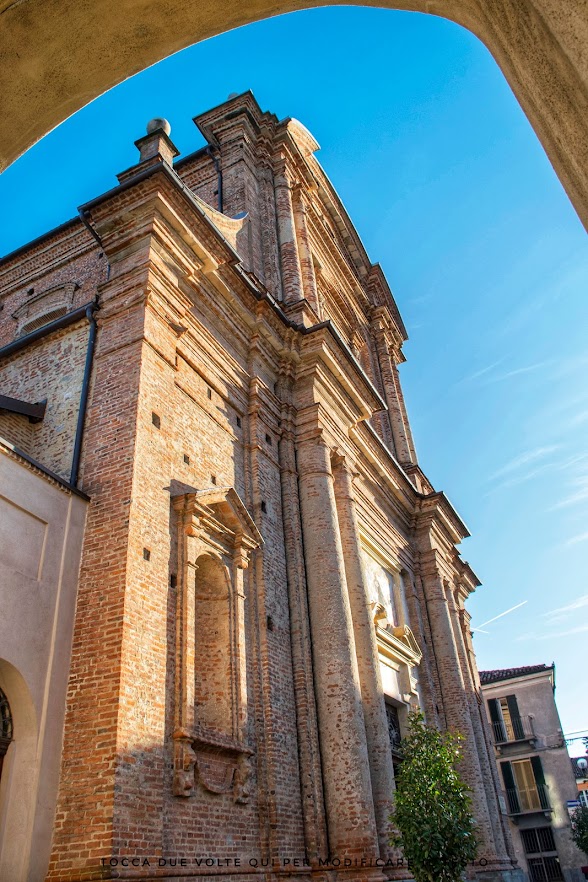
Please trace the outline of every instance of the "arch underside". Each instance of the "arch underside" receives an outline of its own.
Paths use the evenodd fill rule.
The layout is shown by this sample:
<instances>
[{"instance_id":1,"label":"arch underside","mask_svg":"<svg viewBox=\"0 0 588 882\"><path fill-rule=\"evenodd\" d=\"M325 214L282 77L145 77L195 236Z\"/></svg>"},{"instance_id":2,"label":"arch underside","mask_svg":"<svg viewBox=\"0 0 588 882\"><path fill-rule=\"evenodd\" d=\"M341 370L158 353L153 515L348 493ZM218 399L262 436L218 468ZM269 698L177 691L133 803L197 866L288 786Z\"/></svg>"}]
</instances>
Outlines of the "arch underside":
<instances>
[{"instance_id":1,"label":"arch underside","mask_svg":"<svg viewBox=\"0 0 588 882\"><path fill-rule=\"evenodd\" d=\"M308 0L202 0L95 0L91 5L62 0L2 0L0 7L0 93L1 99L0 169L5 167L60 122L116 84L175 52L214 35L269 16L325 4ZM588 227L588 18L580 0L437 0L384 0L370 5L429 13L445 17L469 29L483 41L497 61L534 128L581 219Z\"/></svg>"}]
</instances>

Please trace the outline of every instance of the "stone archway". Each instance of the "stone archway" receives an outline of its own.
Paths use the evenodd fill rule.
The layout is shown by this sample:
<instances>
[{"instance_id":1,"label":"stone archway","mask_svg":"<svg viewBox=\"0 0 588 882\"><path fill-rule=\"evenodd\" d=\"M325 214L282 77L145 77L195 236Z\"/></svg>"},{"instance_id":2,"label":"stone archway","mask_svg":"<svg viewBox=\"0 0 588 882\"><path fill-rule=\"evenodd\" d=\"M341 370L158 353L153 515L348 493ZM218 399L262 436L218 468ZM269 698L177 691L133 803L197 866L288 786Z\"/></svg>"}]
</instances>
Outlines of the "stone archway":
<instances>
[{"instance_id":1,"label":"stone archway","mask_svg":"<svg viewBox=\"0 0 588 882\"><path fill-rule=\"evenodd\" d=\"M11 742L5 755L0 783L0 878L23 882L34 874L29 865L33 844L33 833L37 784L39 772L37 754L37 718L29 689L23 676L12 664L0 658L0 688L10 706L13 726Z\"/></svg>"},{"instance_id":2,"label":"stone archway","mask_svg":"<svg viewBox=\"0 0 588 882\"><path fill-rule=\"evenodd\" d=\"M0 92L2 96L0 138L0 169L11 163L27 148L71 114L108 89L159 60L194 43L230 29L276 14L325 4L324 0L206 0L97 0L90 5L64 0L0 0ZM534 128L581 219L588 226L588 22L579 0L448 0L382 0L371 5L430 13L450 19L474 32L493 54Z\"/></svg>"}]
</instances>

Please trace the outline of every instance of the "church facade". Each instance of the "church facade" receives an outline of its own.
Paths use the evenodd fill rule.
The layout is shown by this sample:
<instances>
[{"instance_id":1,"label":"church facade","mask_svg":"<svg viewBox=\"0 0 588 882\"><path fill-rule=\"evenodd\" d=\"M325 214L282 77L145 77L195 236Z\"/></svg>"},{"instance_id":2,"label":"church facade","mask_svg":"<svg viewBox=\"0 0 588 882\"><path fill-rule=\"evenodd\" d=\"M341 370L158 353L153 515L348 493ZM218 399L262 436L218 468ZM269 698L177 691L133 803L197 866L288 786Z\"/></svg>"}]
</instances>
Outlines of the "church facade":
<instances>
[{"instance_id":1,"label":"church facade","mask_svg":"<svg viewBox=\"0 0 588 882\"><path fill-rule=\"evenodd\" d=\"M411 709L422 708L429 723L464 733L463 774L471 789L481 848L471 876L489 880L518 880L479 683L465 602L479 582L456 548L468 531L442 492L435 491L417 462L398 374L406 331L382 270L371 263L336 193L314 155L319 146L302 124L263 111L249 92L195 118L208 146L179 161L165 120L154 120L138 143L139 163L118 176L118 186L82 207L77 218L0 261L0 431L12 455L88 501L74 620L61 642L70 675L63 682L63 743L51 748L61 770L45 803L43 855L24 839L22 851L37 855L13 880L232 878L411 879L400 854L390 848L390 806L403 729ZM5 738L0 810L7 817L18 788L16 735ZM18 728L18 710L0 671L0 686L14 734Z\"/></svg>"}]
</instances>

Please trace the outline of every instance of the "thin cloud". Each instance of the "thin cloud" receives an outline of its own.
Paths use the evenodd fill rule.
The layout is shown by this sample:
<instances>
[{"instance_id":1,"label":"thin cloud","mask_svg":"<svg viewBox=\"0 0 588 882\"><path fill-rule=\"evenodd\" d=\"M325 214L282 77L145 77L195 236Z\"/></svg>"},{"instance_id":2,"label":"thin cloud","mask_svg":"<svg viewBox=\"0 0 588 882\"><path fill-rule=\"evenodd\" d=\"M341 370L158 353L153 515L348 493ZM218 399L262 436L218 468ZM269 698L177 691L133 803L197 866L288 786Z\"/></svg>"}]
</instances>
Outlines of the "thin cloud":
<instances>
[{"instance_id":1,"label":"thin cloud","mask_svg":"<svg viewBox=\"0 0 588 882\"><path fill-rule=\"evenodd\" d=\"M564 547L568 547L588 541L588 532L584 532L568 539L565 543L563 543Z\"/></svg>"},{"instance_id":2,"label":"thin cloud","mask_svg":"<svg viewBox=\"0 0 588 882\"><path fill-rule=\"evenodd\" d=\"M490 476L489 480L495 480L506 475L512 474L527 465L542 459L552 453L560 449L560 445L549 445L535 448L525 452L516 457Z\"/></svg>"},{"instance_id":3,"label":"thin cloud","mask_svg":"<svg viewBox=\"0 0 588 882\"><path fill-rule=\"evenodd\" d=\"M529 633L521 635L516 638L516 642L519 642L531 640L535 641L544 640L550 640L568 637L588 632L588 624L585 624L562 631L558 632L553 632L551 631L543 634Z\"/></svg>"},{"instance_id":4,"label":"thin cloud","mask_svg":"<svg viewBox=\"0 0 588 882\"><path fill-rule=\"evenodd\" d=\"M588 594L586 594L581 596L571 603L561 607L554 609L542 614L545 617L553 617L562 618L571 613L588 606Z\"/></svg>"},{"instance_id":5,"label":"thin cloud","mask_svg":"<svg viewBox=\"0 0 588 882\"><path fill-rule=\"evenodd\" d=\"M552 363L551 360L546 360L538 363L514 369L490 378L487 382L492 383L504 381L516 376L532 372L544 367Z\"/></svg>"},{"instance_id":6,"label":"thin cloud","mask_svg":"<svg viewBox=\"0 0 588 882\"><path fill-rule=\"evenodd\" d=\"M588 501L588 476L579 481L581 488L575 490L555 504L551 508L551 510L557 510L583 503Z\"/></svg>"},{"instance_id":7,"label":"thin cloud","mask_svg":"<svg viewBox=\"0 0 588 882\"><path fill-rule=\"evenodd\" d=\"M575 428L580 425L588 421L588 408L576 414L568 420L567 424L567 428L570 429Z\"/></svg>"}]
</instances>

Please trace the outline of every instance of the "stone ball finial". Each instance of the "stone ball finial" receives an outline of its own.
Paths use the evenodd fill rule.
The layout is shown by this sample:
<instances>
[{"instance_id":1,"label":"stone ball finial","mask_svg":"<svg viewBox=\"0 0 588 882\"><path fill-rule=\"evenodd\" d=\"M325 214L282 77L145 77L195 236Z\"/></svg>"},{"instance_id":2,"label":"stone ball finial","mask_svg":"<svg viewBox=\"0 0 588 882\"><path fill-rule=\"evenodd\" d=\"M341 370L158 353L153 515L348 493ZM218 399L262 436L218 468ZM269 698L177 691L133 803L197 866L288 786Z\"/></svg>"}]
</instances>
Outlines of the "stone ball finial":
<instances>
[{"instance_id":1,"label":"stone ball finial","mask_svg":"<svg viewBox=\"0 0 588 882\"><path fill-rule=\"evenodd\" d=\"M169 136L171 132L171 126L169 122L164 118L152 118L148 123L146 129L148 135L160 129L163 130L166 135Z\"/></svg>"},{"instance_id":2,"label":"stone ball finial","mask_svg":"<svg viewBox=\"0 0 588 882\"><path fill-rule=\"evenodd\" d=\"M238 97L239 93L235 92L231 92L228 96L228 99L226 100L230 100L234 98Z\"/></svg>"}]
</instances>

